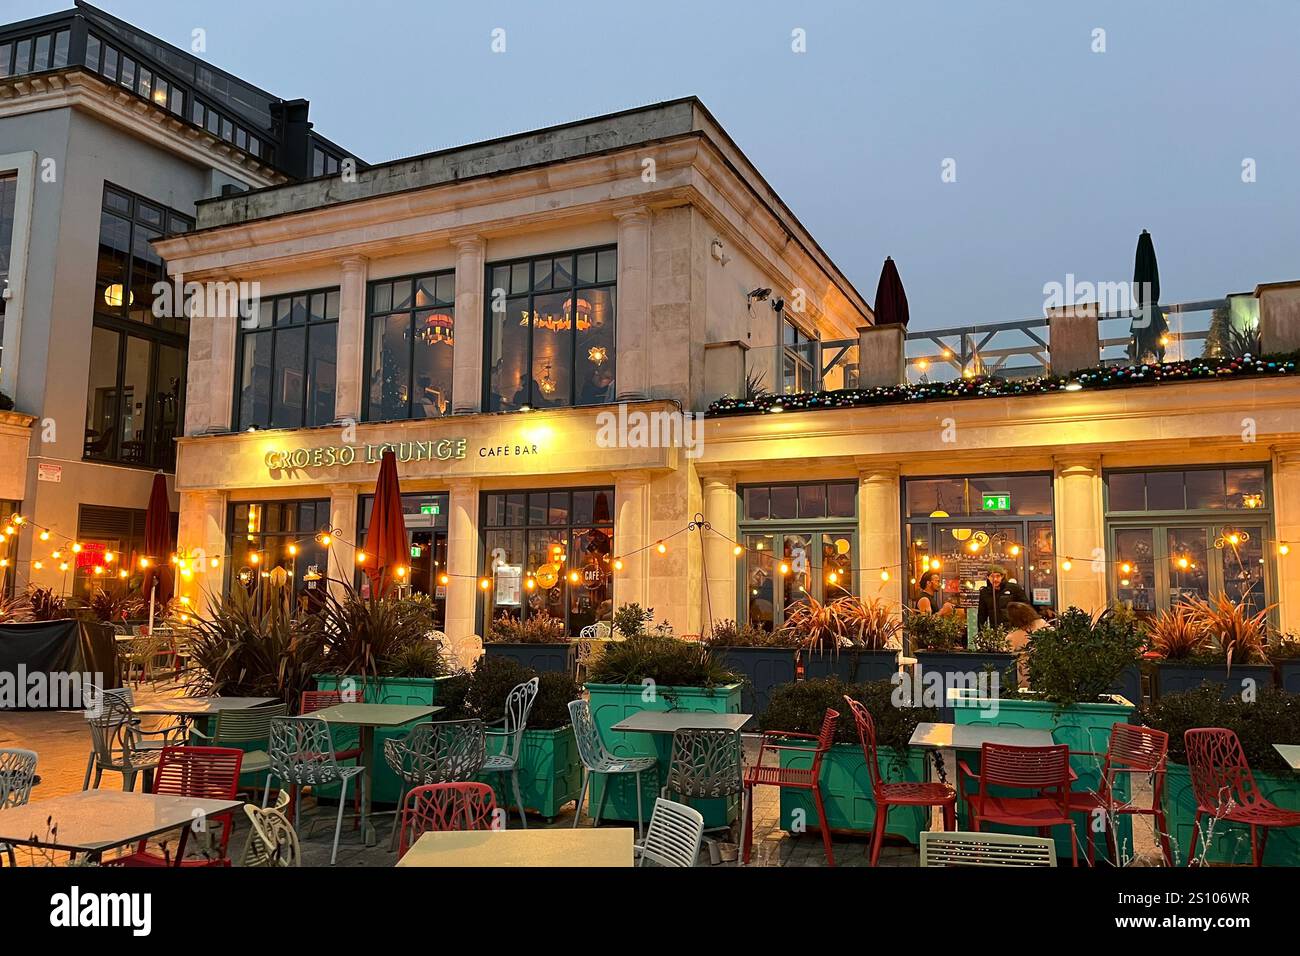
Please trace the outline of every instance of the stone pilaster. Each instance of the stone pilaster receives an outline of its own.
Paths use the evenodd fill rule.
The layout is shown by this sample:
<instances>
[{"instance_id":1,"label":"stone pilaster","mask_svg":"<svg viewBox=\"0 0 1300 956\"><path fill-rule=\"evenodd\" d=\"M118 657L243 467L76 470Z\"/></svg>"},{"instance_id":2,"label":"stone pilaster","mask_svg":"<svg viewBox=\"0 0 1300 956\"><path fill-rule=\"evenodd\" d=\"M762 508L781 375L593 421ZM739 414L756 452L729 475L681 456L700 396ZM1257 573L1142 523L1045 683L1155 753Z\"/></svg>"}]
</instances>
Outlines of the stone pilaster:
<instances>
[{"instance_id":1,"label":"stone pilaster","mask_svg":"<svg viewBox=\"0 0 1300 956\"><path fill-rule=\"evenodd\" d=\"M1103 609L1107 603L1107 572L1102 470L1100 456L1081 455L1056 458L1054 471L1055 507L1055 544L1058 591L1055 602L1057 610L1074 605L1090 613ZM1067 558L1070 563L1069 571L1063 566Z\"/></svg>"},{"instance_id":2,"label":"stone pilaster","mask_svg":"<svg viewBox=\"0 0 1300 956\"><path fill-rule=\"evenodd\" d=\"M1272 492L1274 496L1275 534L1278 544L1265 545L1265 561L1276 562L1277 593L1279 624L1283 632L1300 632L1300 445L1285 445L1273 449ZM1278 546L1285 542L1289 554L1281 555Z\"/></svg>"},{"instance_id":3,"label":"stone pilaster","mask_svg":"<svg viewBox=\"0 0 1300 956\"><path fill-rule=\"evenodd\" d=\"M704 533L705 583L704 604L701 609L703 633L707 633L715 621L728 618L739 620L737 609L737 570L738 560L733 551L733 542L738 539L736 482L734 475L728 472L709 473L702 477L704 516L712 530Z\"/></svg>"},{"instance_id":4,"label":"stone pilaster","mask_svg":"<svg viewBox=\"0 0 1300 956\"><path fill-rule=\"evenodd\" d=\"M644 206L618 214L618 310L616 324L617 397L620 402L641 400L649 397L650 339L650 239L651 213Z\"/></svg>"},{"instance_id":5,"label":"stone pilaster","mask_svg":"<svg viewBox=\"0 0 1300 956\"><path fill-rule=\"evenodd\" d=\"M631 471L615 475L615 533L614 550L623 562L623 570L615 572L614 602L616 606L635 602L645 607L650 605L649 586L650 553L629 554L644 547L647 543L650 474L638 471Z\"/></svg>"},{"instance_id":6,"label":"stone pilaster","mask_svg":"<svg viewBox=\"0 0 1300 956\"><path fill-rule=\"evenodd\" d=\"M455 272L455 334L456 346L454 350L452 400L454 412L458 414L481 411L483 382L484 302L486 241L480 236L468 236L453 240L457 253Z\"/></svg>"},{"instance_id":7,"label":"stone pilaster","mask_svg":"<svg viewBox=\"0 0 1300 956\"><path fill-rule=\"evenodd\" d=\"M478 503L479 483L478 479L457 479L449 482L448 556L447 566L450 579L447 588L446 613L446 632L449 638L455 640L476 635L476 614L480 597L478 577L482 570L479 565Z\"/></svg>"},{"instance_id":8,"label":"stone pilaster","mask_svg":"<svg viewBox=\"0 0 1300 956\"><path fill-rule=\"evenodd\" d=\"M362 416L363 395L367 379L364 367L365 355L366 295L368 272L368 259L358 256L342 259L340 282L340 312L338 333L335 414L336 419L360 421Z\"/></svg>"},{"instance_id":9,"label":"stone pilaster","mask_svg":"<svg viewBox=\"0 0 1300 956\"><path fill-rule=\"evenodd\" d=\"M879 597L900 610L904 597L905 569L901 567L902 555L900 485L900 469L888 465L864 464L859 468L858 502L858 533L860 553L856 562L859 568L858 593L864 598ZM881 568L888 570L889 580L883 580Z\"/></svg>"}]
</instances>

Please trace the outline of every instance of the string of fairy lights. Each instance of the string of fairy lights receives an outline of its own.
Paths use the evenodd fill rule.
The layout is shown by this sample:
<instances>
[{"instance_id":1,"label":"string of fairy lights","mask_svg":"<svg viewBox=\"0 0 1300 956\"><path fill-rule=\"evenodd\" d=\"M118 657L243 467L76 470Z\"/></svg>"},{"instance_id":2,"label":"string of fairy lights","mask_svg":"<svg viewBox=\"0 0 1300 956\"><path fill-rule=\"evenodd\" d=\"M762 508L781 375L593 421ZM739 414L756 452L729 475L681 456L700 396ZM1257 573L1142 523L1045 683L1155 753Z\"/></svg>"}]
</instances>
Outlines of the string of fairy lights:
<instances>
[{"instance_id":1,"label":"string of fairy lights","mask_svg":"<svg viewBox=\"0 0 1300 956\"><path fill-rule=\"evenodd\" d=\"M132 572L124 565L132 559L141 572L166 564L163 556L141 555L125 558L111 550L91 551L92 562L85 562L86 544L53 528L42 526L21 514L12 513L0 529L0 546L28 530L35 535L32 557L28 561L31 571L56 570L64 573L85 567L92 578L127 580ZM674 540L694 532L719 537L740 562L756 556L785 578L792 575L809 580L813 565L806 555L785 552L791 547L787 539L780 556L760 542L752 546L729 536L699 516L675 531L629 551L600 555L614 573L623 572L629 560L647 552L653 557L666 557ZM918 573L944 570L946 557L927 553L881 566L831 562L823 571L827 584L848 590L858 575L877 575L883 586L897 574L910 572L909 582L915 586ZM342 536L340 529L326 528L292 537L276 535L285 556L296 559L309 541L332 553L335 544L352 548L355 564L363 570L373 566L375 554ZM1140 574L1142 562L1132 557L1081 556L1034 550L1035 561L1051 561L1063 572L1070 573L1077 561L1096 570L1099 564L1118 572L1121 587ZM523 575L524 590L553 587L564 576L572 585L583 582L583 572L576 568L562 570L569 556L561 543L550 544L546 561ZM180 548L167 559L184 582L235 559L233 552L212 556L196 548ZM976 557L1001 544L1006 558L1019 559L1026 546L970 529L952 529L964 552ZM1241 564L1241 547L1253 539L1248 529L1225 526L1217 532L1212 546L1218 550L1231 549ZM1198 571L1197 554L1190 549L1146 556L1146 563L1169 560L1178 571ZM266 577L278 563L267 547L241 552L249 570ZM437 583L445 586L458 579L475 579L478 587L485 592L492 588L492 576L452 571L443 567L437 574ZM1295 542L1266 538L1260 544L1261 564L1263 547L1271 544L1279 557L1288 556ZM401 583L412 573L409 564L394 564L383 568ZM0 557L0 575L21 563L7 556ZM52 545L47 557L35 557L35 542ZM250 521L248 540L254 540L262 534ZM179 600L188 605L188 595L181 594ZM1004 557L994 554L991 564Z\"/></svg>"}]
</instances>

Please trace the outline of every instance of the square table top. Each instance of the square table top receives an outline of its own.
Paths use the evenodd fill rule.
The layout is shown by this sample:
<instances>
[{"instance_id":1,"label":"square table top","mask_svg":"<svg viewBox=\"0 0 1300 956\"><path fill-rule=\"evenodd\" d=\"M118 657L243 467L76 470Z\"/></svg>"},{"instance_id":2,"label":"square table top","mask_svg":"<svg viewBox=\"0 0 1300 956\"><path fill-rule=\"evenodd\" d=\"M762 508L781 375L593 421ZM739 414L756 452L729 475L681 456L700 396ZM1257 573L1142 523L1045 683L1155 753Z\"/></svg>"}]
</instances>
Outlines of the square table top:
<instances>
[{"instance_id":1,"label":"square table top","mask_svg":"<svg viewBox=\"0 0 1300 956\"><path fill-rule=\"evenodd\" d=\"M131 709L134 714L141 716L211 716L223 710L243 710L267 704L278 703L278 699L265 697L177 697L158 700L134 705Z\"/></svg>"},{"instance_id":2,"label":"square table top","mask_svg":"<svg viewBox=\"0 0 1300 956\"><path fill-rule=\"evenodd\" d=\"M107 790L90 790L71 793L9 809L0 813L0 843L41 846L66 851L97 851L134 842L191 824L197 810L209 817L241 806L241 801L208 799Z\"/></svg>"},{"instance_id":3,"label":"square table top","mask_svg":"<svg viewBox=\"0 0 1300 956\"><path fill-rule=\"evenodd\" d=\"M633 828L572 828L566 826L552 829L456 831L423 833L398 863L397 867L633 867Z\"/></svg>"},{"instance_id":4,"label":"square table top","mask_svg":"<svg viewBox=\"0 0 1300 956\"><path fill-rule=\"evenodd\" d=\"M640 711L625 718L612 726L610 730L657 733L673 733L680 729L740 730L753 715L748 714L728 713L721 714L684 711L654 712L650 711Z\"/></svg>"},{"instance_id":5,"label":"square table top","mask_svg":"<svg viewBox=\"0 0 1300 956\"><path fill-rule=\"evenodd\" d=\"M1279 753L1292 769L1293 771L1300 772L1300 745L1292 744L1273 744L1274 749Z\"/></svg>"},{"instance_id":6,"label":"square table top","mask_svg":"<svg viewBox=\"0 0 1300 956\"><path fill-rule=\"evenodd\" d=\"M323 719L327 722L369 727L384 727L397 726L429 717L445 709L440 706L344 702L314 712L306 716Z\"/></svg>"},{"instance_id":7,"label":"square table top","mask_svg":"<svg viewBox=\"0 0 1300 956\"><path fill-rule=\"evenodd\" d=\"M1049 731L989 725L982 723L961 725L948 723L932 723L924 722L918 724L909 742L911 746L936 749L979 750L985 742L1017 746L1051 746L1055 743Z\"/></svg>"}]
</instances>

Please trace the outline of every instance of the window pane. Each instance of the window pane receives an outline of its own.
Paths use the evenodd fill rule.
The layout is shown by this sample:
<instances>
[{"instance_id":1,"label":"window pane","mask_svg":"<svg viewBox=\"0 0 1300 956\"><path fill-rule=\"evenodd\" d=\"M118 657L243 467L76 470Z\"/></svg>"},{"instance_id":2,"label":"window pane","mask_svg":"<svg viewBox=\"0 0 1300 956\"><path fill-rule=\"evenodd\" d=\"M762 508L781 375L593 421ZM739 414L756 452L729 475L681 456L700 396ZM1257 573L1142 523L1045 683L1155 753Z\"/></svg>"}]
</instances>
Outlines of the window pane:
<instances>
[{"instance_id":1,"label":"window pane","mask_svg":"<svg viewBox=\"0 0 1300 956\"><path fill-rule=\"evenodd\" d=\"M62 30L55 34L55 46L52 67L56 69L66 66L68 61L70 31L66 30Z\"/></svg>"},{"instance_id":2,"label":"window pane","mask_svg":"<svg viewBox=\"0 0 1300 956\"><path fill-rule=\"evenodd\" d=\"M1268 506L1265 496L1265 472L1263 468L1228 469L1225 474L1225 491L1228 508L1252 510Z\"/></svg>"},{"instance_id":3,"label":"window pane","mask_svg":"<svg viewBox=\"0 0 1300 956\"><path fill-rule=\"evenodd\" d=\"M572 518L575 525L589 525L593 520L594 493L590 491L578 491L573 493Z\"/></svg>"},{"instance_id":4,"label":"window pane","mask_svg":"<svg viewBox=\"0 0 1300 956\"><path fill-rule=\"evenodd\" d=\"M1108 494L1108 511L1145 511L1145 473L1138 473L1113 473L1107 478Z\"/></svg>"},{"instance_id":5,"label":"window pane","mask_svg":"<svg viewBox=\"0 0 1300 956\"><path fill-rule=\"evenodd\" d=\"M570 404L573 375L572 361L573 347L572 311L573 303L570 296L562 294L537 295L535 303L532 373L533 380L532 401L536 407L556 407Z\"/></svg>"},{"instance_id":6,"label":"window pane","mask_svg":"<svg viewBox=\"0 0 1300 956\"><path fill-rule=\"evenodd\" d=\"M1186 505L1189 510L1223 510L1226 506L1224 487L1224 472L1217 469L1209 470L1190 470L1185 473Z\"/></svg>"},{"instance_id":7,"label":"window pane","mask_svg":"<svg viewBox=\"0 0 1300 956\"><path fill-rule=\"evenodd\" d=\"M749 519L767 519L769 515L769 502L770 496L768 487L762 486L743 489L745 517Z\"/></svg>"},{"instance_id":8,"label":"window pane","mask_svg":"<svg viewBox=\"0 0 1300 956\"><path fill-rule=\"evenodd\" d=\"M493 581L493 587L488 591L489 611L490 617L496 618L504 614L517 619L521 613L524 596L521 579L523 572L528 570L524 531L493 530L486 533L485 542L488 575Z\"/></svg>"},{"instance_id":9,"label":"window pane","mask_svg":"<svg viewBox=\"0 0 1300 956\"><path fill-rule=\"evenodd\" d=\"M414 346L414 378L415 386L413 418L436 418L451 413L451 402L453 370L453 333L454 319L448 310L415 314L417 334Z\"/></svg>"},{"instance_id":10,"label":"window pane","mask_svg":"<svg viewBox=\"0 0 1300 956\"><path fill-rule=\"evenodd\" d=\"M270 421L271 368L272 334L247 334L242 337L242 351L240 409L238 427L243 430L253 425L266 426Z\"/></svg>"},{"instance_id":11,"label":"window pane","mask_svg":"<svg viewBox=\"0 0 1300 956\"><path fill-rule=\"evenodd\" d=\"M577 256L577 281L580 283L594 283L596 280L596 254L594 253L584 253Z\"/></svg>"},{"instance_id":12,"label":"window pane","mask_svg":"<svg viewBox=\"0 0 1300 956\"><path fill-rule=\"evenodd\" d=\"M1170 585L1169 602L1171 607L1184 598L1207 598L1209 594L1207 560L1207 530L1203 527L1188 528L1170 528L1167 533L1167 540L1170 569L1169 574Z\"/></svg>"},{"instance_id":13,"label":"window pane","mask_svg":"<svg viewBox=\"0 0 1300 956\"><path fill-rule=\"evenodd\" d=\"M158 350L157 377L154 386L152 409L153 419L150 426L153 435L154 447L148 460L150 464L167 469L174 467L175 446L173 441L181 432L183 421L184 383L186 368L186 354L183 349L159 345Z\"/></svg>"},{"instance_id":14,"label":"window pane","mask_svg":"<svg viewBox=\"0 0 1300 956\"><path fill-rule=\"evenodd\" d=\"M393 310L410 309L412 302L412 280L397 280L391 284L391 296L392 302L391 307Z\"/></svg>"},{"instance_id":15,"label":"window pane","mask_svg":"<svg viewBox=\"0 0 1300 956\"><path fill-rule=\"evenodd\" d=\"M614 398L615 358L614 315L615 293L613 289L587 289L578 296L576 357L580 387L577 404L587 405L611 402Z\"/></svg>"},{"instance_id":16,"label":"window pane","mask_svg":"<svg viewBox=\"0 0 1300 956\"><path fill-rule=\"evenodd\" d=\"M325 318L327 321L339 319L340 297L340 292L336 290L326 293L325 310Z\"/></svg>"},{"instance_id":17,"label":"window pane","mask_svg":"<svg viewBox=\"0 0 1300 956\"><path fill-rule=\"evenodd\" d=\"M599 490L594 493L593 510L593 521L597 523L612 523L614 516L614 492L610 490Z\"/></svg>"},{"instance_id":18,"label":"window pane","mask_svg":"<svg viewBox=\"0 0 1300 956\"><path fill-rule=\"evenodd\" d=\"M813 556L811 535L803 534L788 534L783 536L783 567L789 570L781 574L784 585L784 595L783 606L787 611L796 603L803 600L812 586Z\"/></svg>"},{"instance_id":19,"label":"window pane","mask_svg":"<svg viewBox=\"0 0 1300 956\"><path fill-rule=\"evenodd\" d=\"M151 349L148 341L128 335L122 392L122 413L119 432L120 440L119 459L128 462L146 462L146 437L147 405L149 397L149 370Z\"/></svg>"},{"instance_id":20,"label":"window pane","mask_svg":"<svg viewBox=\"0 0 1300 956\"><path fill-rule=\"evenodd\" d=\"M1266 528L1259 526L1222 529L1219 535L1225 539L1224 547L1220 550L1224 590L1232 600L1247 607L1249 613L1257 613L1267 606L1265 550Z\"/></svg>"},{"instance_id":21,"label":"window pane","mask_svg":"<svg viewBox=\"0 0 1300 956\"><path fill-rule=\"evenodd\" d=\"M569 631L576 634L584 627L599 621L609 621L612 617L612 581L610 558L613 545L613 537L609 529L587 528L574 528L571 553L567 566L579 574L578 584L569 583Z\"/></svg>"},{"instance_id":22,"label":"window pane","mask_svg":"<svg viewBox=\"0 0 1300 956\"><path fill-rule=\"evenodd\" d=\"M931 480L908 480L907 488L908 515L919 517L929 516L937 512L953 516L965 515L965 493L964 482L960 479L935 479Z\"/></svg>"},{"instance_id":23,"label":"window pane","mask_svg":"<svg viewBox=\"0 0 1300 956\"><path fill-rule=\"evenodd\" d=\"M96 72L98 70L101 52L101 43L95 36L91 35L87 37L86 50L86 65Z\"/></svg>"},{"instance_id":24,"label":"window pane","mask_svg":"<svg viewBox=\"0 0 1300 956\"><path fill-rule=\"evenodd\" d=\"M553 525L561 525L568 524L570 520L570 498L568 492L550 492L549 497L547 515L547 523Z\"/></svg>"},{"instance_id":25,"label":"window pane","mask_svg":"<svg viewBox=\"0 0 1300 956\"><path fill-rule=\"evenodd\" d=\"M410 321L409 314L398 314L392 316L372 319L372 336L370 370L370 396L369 419L376 420L406 418L408 414L410 371L410 358L407 337Z\"/></svg>"},{"instance_id":26,"label":"window pane","mask_svg":"<svg viewBox=\"0 0 1300 956\"><path fill-rule=\"evenodd\" d=\"M152 324L154 319L152 308L154 297L154 287L163 277L163 263L151 244L152 239L161 238L161 232L136 223L133 229L131 279L131 296L128 302L129 317L143 323Z\"/></svg>"},{"instance_id":27,"label":"window pane","mask_svg":"<svg viewBox=\"0 0 1300 956\"><path fill-rule=\"evenodd\" d=\"M11 75L11 70L10 65L13 51L13 47L11 43L0 43L0 78L6 78Z\"/></svg>"},{"instance_id":28,"label":"window pane","mask_svg":"<svg viewBox=\"0 0 1300 956\"><path fill-rule=\"evenodd\" d=\"M510 283L509 294L515 295L525 293L529 291L529 263L519 263L512 266L510 272Z\"/></svg>"},{"instance_id":29,"label":"window pane","mask_svg":"<svg viewBox=\"0 0 1300 956\"><path fill-rule=\"evenodd\" d=\"M745 581L748 622L770 631L775 626L774 609L776 599L773 560L775 541L773 535L760 535L750 534L745 538L746 548Z\"/></svg>"},{"instance_id":30,"label":"window pane","mask_svg":"<svg viewBox=\"0 0 1300 956\"><path fill-rule=\"evenodd\" d=\"M1147 491L1147 511L1162 511L1185 510L1184 484L1184 473L1180 471L1162 472L1150 472L1146 473Z\"/></svg>"},{"instance_id":31,"label":"window pane","mask_svg":"<svg viewBox=\"0 0 1300 956\"><path fill-rule=\"evenodd\" d=\"M854 563L854 553L851 536L844 533L822 534L822 559L823 593L825 602L851 594L855 587L852 570Z\"/></svg>"},{"instance_id":32,"label":"window pane","mask_svg":"<svg viewBox=\"0 0 1300 956\"><path fill-rule=\"evenodd\" d=\"M272 383L272 408L271 427L295 427L303 424L304 379L306 336L305 328L299 328L281 329L272 334L276 335L274 364L275 368Z\"/></svg>"},{"instance_id":33,"label":"window pane","mask_svg":"<svg viewBox=\"0 0 1300 956\"><path fill-rule=\"evenodd\" d=\"M328 424L335 419L335 393L337 350L337 324L327 324L314 327L309 331L309 353L307 359L307 404L305 426Z\"/></svg>"},{"instance_id":34,"label":"window pane","mask_svg":"<svg viewBox=\"0 0 1300 956\"><path fill-rule=\"evenodd\" d=\"M826 505L825 486L818 484L800 485L798 489L799 503L799 517L804 518L820 518L826 516Z\"/></svg>"},{"instance_id":35,"label":"window pane","mask_svg":"<svg viewBox=\"0 0 1300 956\"><path fill-rule=\"evenodd\" d=\"M527 367L530 316L525 298L507 300L504 312L493 312L491 323L491 380L489 402L489 411L504 411L515 410L528 403Z\"/></svg>"},{"instance_id":36,"label":"window pane","mask_svg":"<svg viewBox=\"0 0 1300 956\"><path fill-rule=\"evenodd\" d=\"M854 517L856 513L856 483L833 483L828 486L828 503L827 512L829 517Z\"/></svg>"},{"instance_id":37,"label":"window pane","mask_svg":"<svg viewBox=\"0 0 1300 956\"><path fill-rule=\"evenodd\" d=\"M136 67L135 61L127 57L123 57L120 66L120 83L129 88L134 88Z\"/></svg>"},{"instance_id":38,"label":"window pane","mask_svg":"<svg viewBox=\"0 0 1300 956\"><path fill-rule=\"evenodd\" d=\"M528 595L528 615L545 614L564 621L566 608L566 596L570 586L567 579L568 533L566 529L528 531L528 548L525 570L538 570L545 566L553 567L556 578L555 584L550 587L539 587Z\"/></svg>"},{"instance_id":39,"label":"window pane","mask_svg":"<svg viewBox=\"0 0 1300 956\"><path fill-rule=\"evenodd\" d=\"M797 517L797 486L773 486L770 492L770 517L774 519L788 519Z\"/></svg>"},{"instance_id":40,"label":"window pane","mask_svg":"<svg viewBox=\"0 0 1300 956\"><path fill-rule=\"evenodd\" d=\"M548 495L544 493L533 493L528 496L528 524L533 525L543 525L547 523L547 518L549 503Z\"/></svg>"},{"instance_id":41,"label":"window pane","mask_svg":"<svg viewBox=\"0 0 1300 956\"><path fill-rule=\"evenodd\" d=\"M1119 602L1127 604L1139 613L1152 614L1156 611L1156 589L1153 530L1149 528L1116 530L1115 535L1115 563L1113 567L1116 597Z\"/></svg>"},{"instance_id":42,"label":"window pane","mask_svg":"<svg viewBox=\"0 0 1300 956\"><path fill-rule=\"evenodd\" d=\"M117 371L120 334L96 326L92 334L84 456L93 459L112 459L115 451L113 444L118 412Z\"/></svg>"},{"instance_id":43,"label":"window pane","mask_svg":"<svg viewBox=\"0 0 1300 956\"><path fill-rule=\"evenodd\" d=\"M617 255L614 249L600 251L597 255L597 281L602 282L614 282L617 277Z\"/></svg>"},{"instance_id":44,"label":"window pane","mask_svg":"<svg viewBox=\"0 0 1300 956\"><path fill-rule=\"evenodd\" d=\"M105 211L101 216L96 285L95 309L110 315L123 315L126 293L128 252L130 248L130 223L125 219Z\"/></svg>"}]
</instances>

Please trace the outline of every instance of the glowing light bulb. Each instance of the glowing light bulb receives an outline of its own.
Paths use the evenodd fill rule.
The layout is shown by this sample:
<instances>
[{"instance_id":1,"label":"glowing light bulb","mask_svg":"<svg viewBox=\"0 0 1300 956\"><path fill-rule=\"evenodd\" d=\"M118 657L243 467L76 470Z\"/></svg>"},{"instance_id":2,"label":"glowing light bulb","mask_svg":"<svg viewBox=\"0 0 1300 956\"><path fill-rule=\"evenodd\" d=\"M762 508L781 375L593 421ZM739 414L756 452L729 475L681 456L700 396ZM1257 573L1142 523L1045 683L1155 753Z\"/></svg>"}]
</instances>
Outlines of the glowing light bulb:
<instances>
[{"instance_id":1,"label":"glowing light bulb","mask_svg":"<svg viewBox=\"0 0 1300 956\"><path fill-rule=\"evenodd\" d=\"M1278 550L1279 554L1284 556L1288 554L1290 549L1288 544L1283 543L1279 545Z\"/></svg>"},{"instance_id":2,"label":"glowing light bulb","mask_svg":"<svg viewBox=\"0 0 1300 956\"><path fill-rule=\"evenodd\" d=\"M1187 569L1190 564L1189 560L1185 557L1180 557L1177 562L1178 567L1181 569Z\"/></svg>"},{"instance_id":3,"label":"glowing light bulb","mask_svg":"<svg viewBox=\"0 0 1300 956\"><path fill-rule=\"evenodd\" d=\"M1132 568L1130 563L1125 562L1121 565L1121 569L1122 573L1126 575L1131 573Z\"/></svg>"},{"instance_id":4,"label":"glowing light bulb","mask_svg":"<svg viewBox=\"0 0 1300 956\"><path fill-rule=\"evenodd\" d=\"M613 566L616 571L620 571L623 569L624 565L623 561L619 558L616 558L613 562Z\"/></svg>"},{"instance_id":5,"label":"glowing light bulb","mask_svg":"<svg viewBox=\"0 0 1300 956\"><path fill-rule=\"evenodd\" d=\"M1013 556L1017 556L1020 554L1021 550L1019 545L1012 545L1010 549L1010 554Z\"/></svg>"},{"instance_id":6,"label":"glowing light bulb","mask_svg":"<svg viewBox=\"0 0 1300 956\"><path fill-rule=\"evenodd\" d=\"M1062 570L1069 572L1072 568L1072 563L1068 558L1062 562Z\"/></svg>"},{"instance_id":7,"label":"glowing light bulb","mask_svg":"<svg viewBox=\"0 0 1300 956\"><path fill-rule=\"evenodd\" d=\"M110 551L106 551L104 554L104 559L105 563L112 563L115 557L114 552Z\"/></svg>"},{"instance_id":8,"label":"glowing light bulb","mask_svg":"<svg viewBox=\"0 0 1300 956\"><path fill-rule=\"evenodd\" d=\"M485 578L480 579L479 585L481 589L485 591L489 589L491 585L491 580L485 577Z\"/></svg>"},{"instance_id":9,"label":"glowing light bulb","mask_svg":"<svg viewBox=\"0 0 1300 956\"><path fill-rule=\"evenodd\" d=\"M215 557L210 559L210 565L213 569L219 567L219 559Z\"/></svg>"},{"instance_id":10,"label":"glowing light bulb","mask_svg":"<svg viewBox=\"0 0 1300 956\"><path fill-rule=\"evenodd\" d=\"M570 583L574 584L578 584L581 580L581 574L577 571L571 571L568 577Z\"/></svg>"},{"instance_id":11,"label":"glowing light bulb","mask_svg":"<svg viewBox=\"0 0 1300 956\"><path fill-rule=\"evenodd\" d=\"M526 579L525 583L525 587L529 592L533 591L536 587L536 582L534 578L530 576Z\"/></svg>"},{"instance_id":12,"label":"glowing light bulb","mask_svg":"<svg viewBox=\"0 0 1300 956\"><path fill-rule=\"evenodd\" d=\"M890 575L888 570L882 569L880 573L881 580L886 582L890 580Z\"/></svg>"},{"instance_id":13,"label":"glowing light bulb","mask_svg":"<svg viewBox=\"0 0 1300 956\"><path fill-rule=\"evenodd\" d=\"M834 572L830 572L827 576L828 583L835 584L838 579L838 575Z\"/></svg>"},{"instance_id":14,"label":"glowing light bulb","mask_svg":"<svg viewBox=\"0 0 1300 956\"><path fill-rule=\"evenodd\" d=\"M331 535L327 534L322 534L321 539L321 544L328 547L331 543L332 539Z\"/></svg>"},{"instance_id":15,"label":"glowing light bulb","mask_svg":"<svg viewBox=\"0 0 1300 956\"><path fill-rule=\"evenodd\" d=\"M120 579L125 579L130 575L125 569L121 569L118 575Z\"/></svg>"},{"instance_id":16,"label":"glowing light bulb","mask_svg":"<svg viewBox=\"0 0 1300 956\"><path fill-rule=\"evenodd\" d=\"M404 566L398 566L395 570L396 576L400 578L406 576L407 570Z\"/></svg>"},{"instance_id":17,"label":"glowing light bulb","mask_svg":"<svg viewBox=\"0 0 1300 956\"><path fill-rule=\"evenodd\" d=\"M42 541L48 541L50 537L49 531L41 531L38 538Z\"/></svg>"},{"instance_id":18,"label":"glowing light bulb","mask_svg":"<svg viewBox=\"0 0 1300 956\"><path fill-rule=\"evenodd\" d=\"M364 564L366 560L366 554L363 552L358 552L356 556L356 562L359 564Z\"/></svg>"},{"instance_id":19,"label":"glowing light bulb","mask_svg":"<svg viewBox=\"0 0 1300 956\"><path fill-rule=\"evenodd\" d=\"M43 564L40 560L32 561L32 565L34 569L39 570L43 569Z\"/></svg>"},{"instance_id":20,"label":"glowing light bulb","mask_svg":"<svg viewBox=\"0 0 1300 956\"><path fill-rule=\"evenodd\" d=\"M779 566L779 570L782 575L786 575L790 573L790 567L788 563L782 562Z\"/></svg>"},{"instance_id":21,"label":"glowing light bulb","mask_svg":"<svg viewBox=\"0 0 1300 956\"><path fill-rule=\"evenodd\" d=\"M61 551L56 549L51 553L51 557L56 560L62 557Z\"/></svg>"},{"instance_id":22,"label":"glowing light bulb","mask_svg":"<svg viewBox=\"0 0 1300 956\"><path fill-rule=\"evenodd\" d=\"M60 571L66 572L69 566L68 566L67 562L61 562L59 567Z\"/></svg>"},{"instance_id":23,"label":"glowing light bulb","mask_svg":"<svg viewBox=\"0 0 1300 956\"><path fill-rule=\"evenodd\" d=\"M662 542L659 542L656 547L656 549L661 555L666 553L667 549L666 545Z\"/></svg>"},{"instance_id":24,"label":"glowing light bulb","mask_svg":"<svg viewBox=\"0 0 1300 956\"><path fill-rule=\"evenodd\" d=\"M740 545L736 545L733 549L733 555L740 557L744 552L744 548Z\"/></svg>"},{"instance_id":25,"label":"glowing light bulb","mask_svg":"<svg viewBox=\"0 0 1300 956\"><path fill-rule=\"evenodd\" d=\"M288 547L288 552L290 556L296 556L298 552L298 547L294 544L290 544Z\"/></svg>"},{"instance_id":26,"label":"glowing light bulb","mask_svg":"<svg viewBox=\"0 0 1300 956\"><path fill-rule=\"evenodd\" d=\"M257 552L250 553L249 559L250 563L254 565L258 564L260 561L260 556Z\"/></svg>"},{"instance_id":27,"label":"glowing light bulb","mask_svg":"<svg viewBox=\"0 0 1300 956\"><path fill-rule=\"evenodd\" d=\"M75 542L71 544L71 549L75 555L75 553L80 553L82 550L82 544Z\"/></svg>"},{"instance_id":28,"label":"glowing light bulb","mask_svg":"<svg viewBox=\"0 0 1300 956\"><path fill-rule=\"evenodd\" d=\"M97 576L101 576L104 572L104 568L100 565L96 565L93 569L93 574Z\"/></svg>"}]
</instances>

